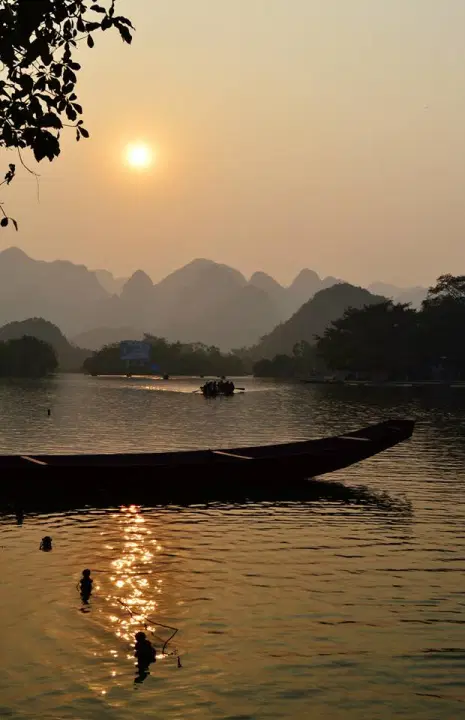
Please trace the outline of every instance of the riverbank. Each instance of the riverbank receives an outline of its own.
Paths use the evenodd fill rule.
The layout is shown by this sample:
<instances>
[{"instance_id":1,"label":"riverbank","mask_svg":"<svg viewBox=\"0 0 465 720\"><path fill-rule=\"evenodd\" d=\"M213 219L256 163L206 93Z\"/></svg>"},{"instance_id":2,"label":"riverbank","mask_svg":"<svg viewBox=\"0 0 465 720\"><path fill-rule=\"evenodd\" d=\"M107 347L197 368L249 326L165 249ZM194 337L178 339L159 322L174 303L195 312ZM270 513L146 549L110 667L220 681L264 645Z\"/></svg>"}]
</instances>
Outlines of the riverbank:
<instances>
[{"instance_id":1,"label":"riverbank","mask_svg":"<svg viewBox=\"0 0 465 720\"><path fill-rule=\"evenodd\" d=\"M426 387L449 388L465 388L465 381L442 382L436 381L385 381L349 380L317 379L307 379L300 381L305 384L349 386L374 387L390 387L421 388Z\"/></svg>"}]
</instances>

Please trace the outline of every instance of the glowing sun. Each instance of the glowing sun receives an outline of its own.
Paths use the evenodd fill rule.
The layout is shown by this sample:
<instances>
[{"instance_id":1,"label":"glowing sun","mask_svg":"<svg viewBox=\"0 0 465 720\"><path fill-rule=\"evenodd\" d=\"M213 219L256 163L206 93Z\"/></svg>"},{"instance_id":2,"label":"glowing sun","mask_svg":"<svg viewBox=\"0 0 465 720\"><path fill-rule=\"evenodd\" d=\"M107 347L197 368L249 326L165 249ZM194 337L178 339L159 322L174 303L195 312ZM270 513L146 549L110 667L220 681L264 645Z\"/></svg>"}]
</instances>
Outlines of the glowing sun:
<instances>
[{"instance_id":1,"label":"glowing sun","mask_svg":"<svg viewBox=\"0 0 465 720\"><path fill-rule=\"evenodd\" d=\"M125 155L127 163L131 168L141 170L149 168L152 164L153 160L153 154L151 149L147 144L141 143L134 144L131 144L127 146Z\"/></svg>"}]
</instances>

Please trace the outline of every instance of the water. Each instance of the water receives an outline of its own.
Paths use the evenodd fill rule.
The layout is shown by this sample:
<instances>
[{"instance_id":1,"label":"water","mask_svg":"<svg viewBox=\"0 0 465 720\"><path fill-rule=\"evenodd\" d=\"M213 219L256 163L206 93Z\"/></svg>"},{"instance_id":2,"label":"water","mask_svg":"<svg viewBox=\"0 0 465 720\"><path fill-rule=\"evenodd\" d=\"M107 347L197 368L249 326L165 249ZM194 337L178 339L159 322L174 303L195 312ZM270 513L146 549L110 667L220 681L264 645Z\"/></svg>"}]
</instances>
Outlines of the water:
<instances>
[{"instance_id":1,"label":"water","mask_svg":"<svg viewBox=\"0 0 465 720\"><path fill-rule=\"evenodd\" d=\"M349 486L366 485L365 503L325 501L303 504L151 509L137 507L26 518L20 527L12 517L0 522L0 618L2 630L0 661L0 717L35 719L232 718L336 718L459 718L465 714L465 506L462 493L465 476L465 391L448 392L300 386L245 381L246 393L232 399L208 401L192 393L199 381L168 381L157 386L148 380L101 379L67 376L51 381L0 385L3 417L0 452L142 450L220 446L297 439L343 431L392 415L412 415L420 419L413 441L334 476ZM143 683L136 683L131 638L142 626L135 613L180 629ZM76 585L83 567L93 568L96 588L89 607L82 607ZM51 553L38 552L40 538L49 533L55 546ZM159 626L154 630L159 648L170 632Z\"/></svg>"}]
</instances>

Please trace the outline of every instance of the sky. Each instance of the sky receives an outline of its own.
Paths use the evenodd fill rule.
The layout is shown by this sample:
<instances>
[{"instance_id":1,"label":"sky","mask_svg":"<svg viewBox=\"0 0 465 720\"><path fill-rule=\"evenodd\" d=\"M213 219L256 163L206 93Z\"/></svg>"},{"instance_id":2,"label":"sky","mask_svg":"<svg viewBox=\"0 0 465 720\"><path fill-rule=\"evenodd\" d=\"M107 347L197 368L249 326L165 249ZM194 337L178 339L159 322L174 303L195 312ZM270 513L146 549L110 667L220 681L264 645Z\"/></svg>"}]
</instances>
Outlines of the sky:
<instances>
[{"instance_id":1,"label":"sky","mask_svg":"<svg viewBox=\"0 0 465 720\"><path fill-rule=\"evenodd\" d=\"M79 51L83 66L78 87L91 140L76 144L72 130L64 140L62 156L55 163L40 163L39 200L34 179L23 171L2 197L20 224L20 232L1 231L0 248L17 245L37 259L66 259L125 276L142 267L155 281L194 258L205 257L235 266L247 275L261 269L287 284L304 266L363 285L378 280L404 285L430 285L441 272L465 273L464 241L465 231L465 1L456 0L119 0L120 12L130 17L137 28L132 46L123 45L116 33L95 35L96 48ZM143 141L152 148L157 161L145 172L130 170L122 157L128 143Z\"/></svg>"}]
</instances>

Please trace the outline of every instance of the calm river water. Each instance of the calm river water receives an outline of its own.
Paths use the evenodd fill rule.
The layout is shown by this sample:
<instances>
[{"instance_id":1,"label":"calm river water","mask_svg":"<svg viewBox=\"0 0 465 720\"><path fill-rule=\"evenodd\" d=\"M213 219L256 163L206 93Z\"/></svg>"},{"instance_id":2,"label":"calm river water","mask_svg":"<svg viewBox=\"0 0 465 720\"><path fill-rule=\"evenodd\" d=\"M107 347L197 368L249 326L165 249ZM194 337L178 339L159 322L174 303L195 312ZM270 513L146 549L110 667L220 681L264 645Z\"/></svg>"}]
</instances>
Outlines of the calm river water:
<instances>
[{"instance_id":1,"label":"calm river water","mask_svg":"<svg viewBox=\"0 0 465 720\"><path fill-rule=\"evenodd\" d=\"M351 487L367 486L363 502L319 501L314 503L150 509L137 507L26 517L20 527L12 517L0 518L0 716L5 718L94 720L143 718L229 720L294 718L358 719L398 718L457 719L465 715L465 390L433 391L297 386L244 380L245 394L226 400L207 401L192 392L200 381L153 381L65 376L49 381L0 385L0 452L148 450L223 446L300 439L343 431L394 415L415 416L419 422L413 441L332 477ZM180 629L143 683L136 681L131 642L141 623L137 615ZM76 585L84 567L93 569L95 591L89 607L82 607ZM150 637L158 646L171 632L158 625ZM38 552L43 535L53 536L53 552Z\"/></svg>"}]
</instances>

